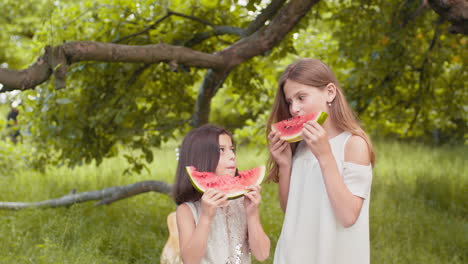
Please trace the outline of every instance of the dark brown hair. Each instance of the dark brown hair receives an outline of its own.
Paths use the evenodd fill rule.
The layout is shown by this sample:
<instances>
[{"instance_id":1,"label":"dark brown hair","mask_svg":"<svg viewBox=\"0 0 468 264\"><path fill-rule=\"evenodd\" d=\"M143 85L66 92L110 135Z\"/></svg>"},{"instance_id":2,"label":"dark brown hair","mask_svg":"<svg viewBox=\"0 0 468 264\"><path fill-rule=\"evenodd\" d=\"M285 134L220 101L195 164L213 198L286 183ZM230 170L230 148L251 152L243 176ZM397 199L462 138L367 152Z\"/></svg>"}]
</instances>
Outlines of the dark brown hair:
<instances>
[{"instance_id":1,"label":"dark brown hair","mask_svg":"<svg viewBox=\"0 0 468 264\"><path fill-rule=\"evenodd\" d=\"M192 185L186 171L186 166L194 166L198 171L209 172L215 172L220 158L219 140L219 136L223 134L230 136L234 146L234 141L230 132L223 128L210 124L206 124L189 132L185 137L180 148L179 157L176 174L174 187L172 195L177 205L179 205L185 202L196 201L200 199L202 195Z\"/></svg>"},{"instance_id":2,"label":"dark brown hair","mask_svg":"<svg viewBox=\"0 0 468 264\"><path fill-rule=\"evenodd\" d=\"M334 74L328 66L320 60L316 59L305 58L289 65L281 76L278 82L278 87L271 114L267 123L267 137L271 130L271 125L277 122L291 117L287 103L285 99L284 86L287 80L289 80L309 86L321 89L325 89L328 84L333 83L336 87L336 96L329 107L329 117L339 130L347 131L354 135L362 137L366 142L368 146L371 163L373 166L375 159L372 144L370 139L361 127L354 112L347 102L344 94ZM268 179L278 183L279 177L279 168L270 154L268 162ZM298 143L294 143L292 145L293 155Z\"/></svg>"}]
</instances>

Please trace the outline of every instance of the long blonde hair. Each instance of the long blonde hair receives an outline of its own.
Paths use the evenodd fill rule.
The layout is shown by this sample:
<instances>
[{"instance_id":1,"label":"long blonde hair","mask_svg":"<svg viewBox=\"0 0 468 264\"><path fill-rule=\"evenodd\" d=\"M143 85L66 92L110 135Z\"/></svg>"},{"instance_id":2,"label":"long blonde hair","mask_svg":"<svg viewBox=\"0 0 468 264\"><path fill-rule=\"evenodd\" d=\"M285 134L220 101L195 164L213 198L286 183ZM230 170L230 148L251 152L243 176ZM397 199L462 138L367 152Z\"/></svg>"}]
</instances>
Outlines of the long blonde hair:
<instances>
[{"instance_id":1,"label":"long blonde hair","mask_svg":"<svg viewBox=\"0 0 468 264\"><path fill-rule=\"evenodd\" d=\"M333 83L336 87L336 95L333 101L329 107L329 118L340 131L347 131L354 135L362 137L367 142L372 166L375 161L375 157L371 141L369 137L364 131L361 126L356 115L349 105L341 88L334 74L326 64L317 59L305 58L289 65L280 77L276 95L273 106L272 111L267 123L267 137L271 130L271 125L277 122L291 117L284 93L284 85L287 79L299 83L321 89L325 89L328 84ZM268 172L268 179L278 183L279 177L279 168L270 153L267 166ZM293 155L298 143L294 143L292 145Z\"/></svg>"}]
</instances>

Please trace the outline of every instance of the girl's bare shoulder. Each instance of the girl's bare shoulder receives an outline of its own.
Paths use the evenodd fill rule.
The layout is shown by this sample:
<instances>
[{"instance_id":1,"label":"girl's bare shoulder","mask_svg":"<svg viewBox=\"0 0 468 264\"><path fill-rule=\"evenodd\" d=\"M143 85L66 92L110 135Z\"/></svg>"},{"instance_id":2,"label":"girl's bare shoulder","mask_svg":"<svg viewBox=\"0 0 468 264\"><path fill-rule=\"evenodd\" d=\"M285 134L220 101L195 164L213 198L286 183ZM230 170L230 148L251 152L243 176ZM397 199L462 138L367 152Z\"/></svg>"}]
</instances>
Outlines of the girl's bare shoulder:
<instances>
[{"instance_id":1,"label":"girl's bare shoulder","mask_svg":"<svg viewBox=\"0 0 468 264\"><path fill-rule=\"evenodd\" d=\"M363 137L355 135L352 135L347 142L345 148L345 161L362 165L368 165L372 162L371 161L368 144Z\"/></svg>"},{"instance_id":2,"label":"girl's bare shoulder","mask_svg":"<svg viewBox=\"0 0 468 264\"><path fill-rule=\"evenodd\" d=\"M192 216L192 219L193 218L190 207L185 203L184 203L177 206L176 213L177 218L183 219L188 217Z\"/></svg>"}]
</instances>

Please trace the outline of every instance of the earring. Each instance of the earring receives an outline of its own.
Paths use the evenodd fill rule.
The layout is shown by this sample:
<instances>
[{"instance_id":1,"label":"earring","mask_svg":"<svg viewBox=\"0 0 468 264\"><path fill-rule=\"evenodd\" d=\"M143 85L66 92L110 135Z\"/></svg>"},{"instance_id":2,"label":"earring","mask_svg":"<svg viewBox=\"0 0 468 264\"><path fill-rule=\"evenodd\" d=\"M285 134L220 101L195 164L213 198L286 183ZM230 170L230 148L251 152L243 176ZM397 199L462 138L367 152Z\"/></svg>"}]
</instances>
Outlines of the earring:
<instances>
[{"instance_id":1,"label":"earring","mask_svg":"<svg viewBox=\"0 0 468 264\"><path fill-rule=\"evenodd\" d=\"M331 106L331 102L329 102L327 103L330 108Z\"/></svg>"}]
</instances>

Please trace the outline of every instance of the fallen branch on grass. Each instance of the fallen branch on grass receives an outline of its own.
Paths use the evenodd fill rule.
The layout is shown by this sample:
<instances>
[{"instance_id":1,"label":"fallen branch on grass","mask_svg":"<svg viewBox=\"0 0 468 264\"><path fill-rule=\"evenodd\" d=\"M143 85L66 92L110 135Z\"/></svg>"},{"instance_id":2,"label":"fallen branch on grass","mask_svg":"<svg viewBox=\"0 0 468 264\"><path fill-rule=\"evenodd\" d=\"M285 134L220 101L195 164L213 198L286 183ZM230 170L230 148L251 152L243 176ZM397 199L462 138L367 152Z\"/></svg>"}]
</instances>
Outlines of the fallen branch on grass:
<instances>
[{"instance_id":1,"label":"fallen branch on grass","mask_svg":"<svg viewBox=\"0 0 468 264\"><path fill-rule=\"evenodd\" d=\"M140 182L123 186L111 187L100 190L78 193L74 193L58 198L44 201L27 203L23 202L0 202L0 209L4 209L17 210L29 208L50 208L68 206L73 204L96 200L100 200L94 206L104 205L102 204L108 205L113 202L139 194L152 191L162 193L168 195L171 193L172 185L162 181L143 181Z\"/></svg>"}]
</instances>

